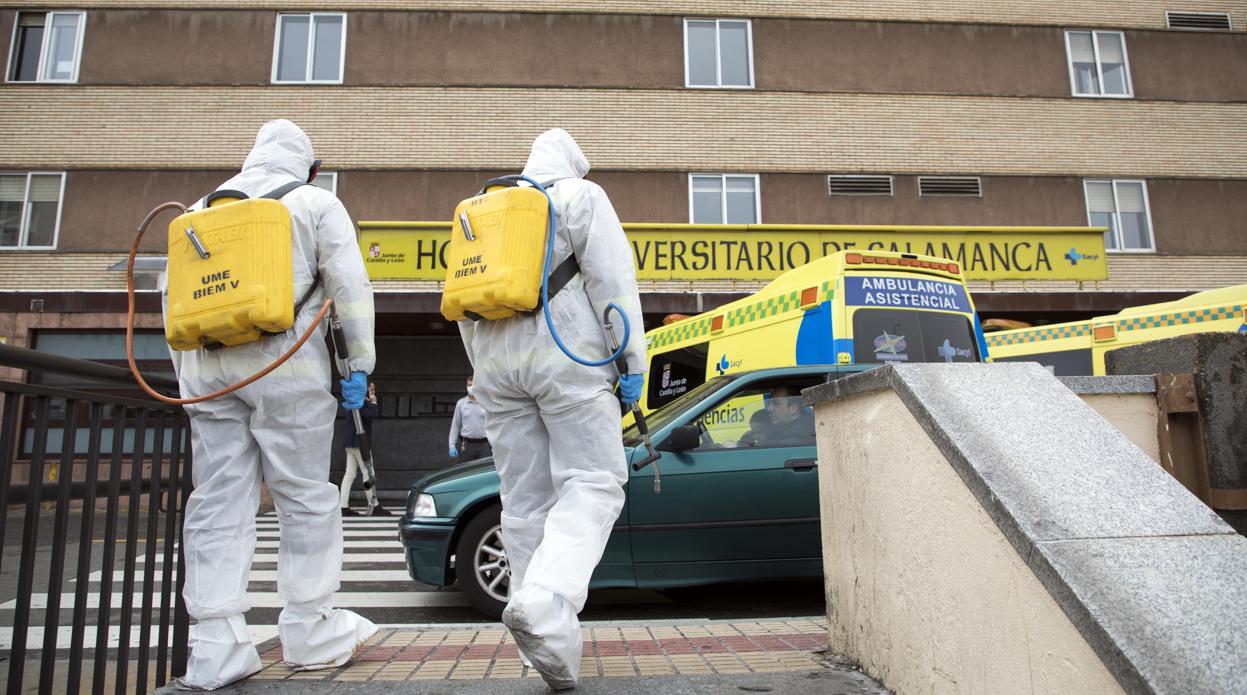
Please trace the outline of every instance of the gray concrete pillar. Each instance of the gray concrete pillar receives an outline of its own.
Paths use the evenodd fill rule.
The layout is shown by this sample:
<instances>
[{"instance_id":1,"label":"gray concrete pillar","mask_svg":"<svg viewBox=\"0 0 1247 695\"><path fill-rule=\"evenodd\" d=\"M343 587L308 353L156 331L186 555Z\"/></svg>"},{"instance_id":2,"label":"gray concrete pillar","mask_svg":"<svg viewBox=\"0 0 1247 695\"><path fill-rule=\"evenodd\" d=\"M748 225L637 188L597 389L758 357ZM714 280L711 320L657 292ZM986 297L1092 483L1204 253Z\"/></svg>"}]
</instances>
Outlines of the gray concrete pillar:
<instances>
[{"instance_id":1,"label":"gray concrete pillar","mask_svg":"<svg viewBox=\"0 0 1247 695\"><path fill-rule=\"evenodd\" d=\"M1205 333L1180 337L1112 350L1106 353L1106 370L1109 375L1141 374L1162 375L1157 381L1162 413L1161 430L1162 449L1167 435L1172 442L1174 459L1191 458L1199 479L1191 480L1191 470L1171 470L1189 489L1215 509L1241 533L1247 533L1247 334L1223 333ZM1183 429L1190 429L1192 437L1183 435Z\"/></svg>"}]
</instances>

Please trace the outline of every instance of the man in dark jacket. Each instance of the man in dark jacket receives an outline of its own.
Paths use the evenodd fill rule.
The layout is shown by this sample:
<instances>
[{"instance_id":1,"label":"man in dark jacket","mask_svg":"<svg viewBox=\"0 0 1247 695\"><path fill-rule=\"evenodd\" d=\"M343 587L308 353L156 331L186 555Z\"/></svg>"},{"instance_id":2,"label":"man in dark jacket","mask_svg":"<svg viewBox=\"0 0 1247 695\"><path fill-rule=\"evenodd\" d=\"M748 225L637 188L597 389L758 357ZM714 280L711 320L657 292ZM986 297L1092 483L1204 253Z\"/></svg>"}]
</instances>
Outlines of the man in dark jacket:
<instances>
[{"instance_id":1,"label":"man in dark jacket","mask_svg":"<svg viewBox=\"0 0 1247 695\"><path fill-rule=\"evenodd\" d=\"M815 425L813 413L804 404L799 389L788 385L781 385L773 389L766 401L766 411L770 416L770 424L762 438L761 444L765 446L800 446L814 443Z\"/></svg>"}]
</instances>

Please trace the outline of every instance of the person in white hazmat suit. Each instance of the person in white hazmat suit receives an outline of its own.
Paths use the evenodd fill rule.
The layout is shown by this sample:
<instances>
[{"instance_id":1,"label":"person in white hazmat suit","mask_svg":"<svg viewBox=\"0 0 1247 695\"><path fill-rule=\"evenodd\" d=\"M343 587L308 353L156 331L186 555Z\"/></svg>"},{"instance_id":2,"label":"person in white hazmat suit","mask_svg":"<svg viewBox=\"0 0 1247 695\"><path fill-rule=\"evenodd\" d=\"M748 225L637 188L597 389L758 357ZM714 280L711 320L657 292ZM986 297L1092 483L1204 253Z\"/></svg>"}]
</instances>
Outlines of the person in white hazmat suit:
<instances>
[{"instance_id":1,"label":"person in white hazmat suit","mask_svg":"<svg viewBox=\"0 0 1247 695\"><path fill-rule=\"evenodd\" d=\"M618 375L614 364L589 368L567 358L553 342L541 310L500 320L459 323L465 347L475 373L474 394L485 411L486 429L501 482L502 534L511 574L511 597L501 619L511 629L520 650L555 690L573 688L578 681L582 644L578 615L586 600L590 576L600 560L613 525L622 509L627 471L621 436L620 403L612 392ZM594 361L607 355L601 319L608 302L621 306L631 324L631 336L626 346L627 374L619 379L624 401L638 400L645 367L644 330L631 248L607 195L599 186L583 179L590 167L581 149L567 132L555 128L536 138L523 174L548 187L557 221L552 269L574 252L581 271L549 302L556 331L572 352ZM619 332L621 320L614 315L611 320Z\"/></svg>"},{"instance_id":2,"label":"person in white hazmat suit","mask_svg":"<svg viewBox=\"0 0 1247 695\"><path fill-rule=\"evenodd\" d=\"M215 689L256 673L262 667L242 614L250 608L245 592L256 539L255 522L262 479L269 484L280 522L277 591L286 604L279 617L278 631L287 665L299 671L344 665L378 628L357 614L333 607L332 596L339 586L343 542L338 489L328 479L336 402L330 391L330 362L322 326L289 361L251 385L217 399L187 406L192 434L194 490L186 504L183 538L186 573L184 595L191 622L188 670L177 684L184 689ZM281 199L292 215L295 298L303 298L319 274L319 286L302 306L290 331L240 346L172 353L182 395L201 395L237 383L276 360L304 333L327 296L333 297L347 338L352 378L342 381L344 407L361 406L367 377L374 365L372 292L349 214L334 194L313 186L300 186ZM277 120L263 125L240 173L220 186L259 197L293 181L307 181L314 176L313 149L305 133L291 121Z\"/></svg>"}]
</instances>

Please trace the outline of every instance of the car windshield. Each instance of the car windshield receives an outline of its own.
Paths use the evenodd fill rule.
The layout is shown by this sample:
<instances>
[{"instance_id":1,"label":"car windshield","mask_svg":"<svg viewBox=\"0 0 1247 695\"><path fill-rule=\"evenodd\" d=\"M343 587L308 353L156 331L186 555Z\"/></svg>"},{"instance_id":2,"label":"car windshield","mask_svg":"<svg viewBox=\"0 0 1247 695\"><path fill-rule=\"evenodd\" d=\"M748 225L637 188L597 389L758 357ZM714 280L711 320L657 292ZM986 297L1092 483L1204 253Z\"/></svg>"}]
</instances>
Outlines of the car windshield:
<instances>
[{"instance_id":1,"label":"car windshield","mask_svg":"<svg viewBox=\"0 0 1247 695\"><path fill-rule=\"evenodd\" d=\"M684 394L675 400L649 414L646 418L647 427L652 432L664 426L701 401L708 395L722 388L734 380L734 376L719 376L709 380ZM638 446L641 442L641 435L634 423L623 431L624 446Z\"/></svg>"}]
</instances>

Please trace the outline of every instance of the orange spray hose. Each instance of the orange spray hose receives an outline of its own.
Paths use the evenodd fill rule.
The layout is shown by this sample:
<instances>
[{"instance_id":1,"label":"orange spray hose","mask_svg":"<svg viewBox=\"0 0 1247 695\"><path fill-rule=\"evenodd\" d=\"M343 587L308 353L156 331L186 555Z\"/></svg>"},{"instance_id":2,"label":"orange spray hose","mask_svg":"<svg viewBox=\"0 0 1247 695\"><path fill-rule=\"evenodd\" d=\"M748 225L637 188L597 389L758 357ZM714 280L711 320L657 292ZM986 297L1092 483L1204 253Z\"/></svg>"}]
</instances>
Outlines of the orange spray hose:
<instances>
[{"instance_id":1,"label":"orange spray hose","mask_svg":"<svg viewBox=\"0 0 1247 695\"><path fill-rule=\"evenodd\" d=\"M126 350L130 370L135 379L146 393L157 400L172 405L187 405L211 400L238 390L260 379L288 360L304 345L324 319L333 302L332 298L327 298L316 317L305 332L293 346L270 365L240 382L220 390L204 395L187 398L174 398L158 393L146 383L138 369L133 351L133 339L135 311L134 265L141 239L147 227L156 216L165 209L180 209L184 214L188 209L179 202L167 202L159 205L150 212L139 226L130 251L127 269L128 312L127 317Z\"/></svg>"}]
</instances>

